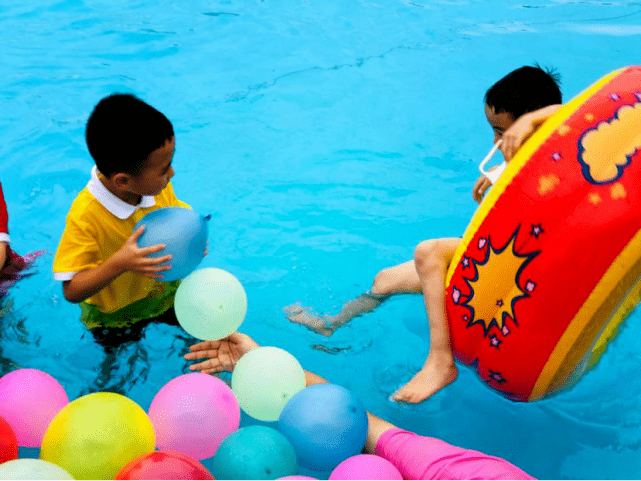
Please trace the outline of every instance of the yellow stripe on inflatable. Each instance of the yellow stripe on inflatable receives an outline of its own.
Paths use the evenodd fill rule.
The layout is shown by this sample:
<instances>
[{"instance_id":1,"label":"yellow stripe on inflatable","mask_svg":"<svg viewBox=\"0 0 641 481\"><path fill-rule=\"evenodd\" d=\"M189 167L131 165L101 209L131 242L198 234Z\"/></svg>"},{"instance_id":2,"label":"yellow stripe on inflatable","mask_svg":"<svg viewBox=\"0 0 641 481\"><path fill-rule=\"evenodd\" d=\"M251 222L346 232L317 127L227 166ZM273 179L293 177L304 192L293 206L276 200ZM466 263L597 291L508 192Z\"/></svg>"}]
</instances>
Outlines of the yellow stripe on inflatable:
<instances>
[{"instance_id":1,"label":"yellow stripe on inflatable","mask_svg":"<svg viewBox=\"0 0 641 481\"><path fill-rule=\"evenodd\" d=\"M621 306L605 329L603 333L596 343L592 351L592 356L590 360L588 368L592 367L599 359L605 350L609 341L615 337L621 323L641 301L641 279L639 279L621 305Z\"/></svg>"},{"instance_id":2,"label":"yellow stripe on inflatable","mask_svg":"<svg viewBox=\"0 0 641 481\"><path fill-rule=\"evenodd\" d=\"M564 105L541 126L523 145L508 164L506 169L497 182L489 191L473 216L471 221L465 232L462 240L455 252L446 276L446 287L449 285L457 265L461 260L464 253L485 218L500 196L543 141L549 136L573 114L584 102L612 79L627 68L621 68L603 77L569 102Z\"/></svg>"},{"instance_id":3,"label":"yellow stripe on inflatable","mask_svg":"<svg viewBox=\"0 0 641 481\"><path fill-rule=\"evenodd\" d=\"M626 312L626 301L630 302L635 298L631 289L625 289L625 286L636 285L641 277L641 259L637 256L641 248L641 229L617 257L608 269L570 323L555 347L543 369L529 397L530 401L543 397L549 393L559 391L567 382L569 377L579 376L584 371L591 356L586 356L595 344L593 339L599 338L604 329L611 326L616 318ZM567 372L563 366L580 366L573 372ZM587 359L582 363L576 360Z\"/></svg>"}]
</instances>

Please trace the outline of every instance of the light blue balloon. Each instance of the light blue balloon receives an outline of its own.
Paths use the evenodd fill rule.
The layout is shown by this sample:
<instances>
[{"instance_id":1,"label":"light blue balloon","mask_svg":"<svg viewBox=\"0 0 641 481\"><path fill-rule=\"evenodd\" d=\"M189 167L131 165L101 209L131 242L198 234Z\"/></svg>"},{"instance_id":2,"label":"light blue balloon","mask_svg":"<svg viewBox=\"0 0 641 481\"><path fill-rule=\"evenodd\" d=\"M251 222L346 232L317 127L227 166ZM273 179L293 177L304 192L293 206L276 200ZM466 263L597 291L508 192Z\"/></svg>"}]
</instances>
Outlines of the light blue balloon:
<instances>
[{"instance_id":1,"label":"light blue balloon","mask_svg":"<svg viewBox=\"0 0 641 481\"><path fill-rule=\"evenodd\" d=\"M297 474L298 468L295 450L289 441L283 435L273 428L262 426L248 426L232 433L225 438L219 446L213 459L212 467L212 473L216 479L274 479Z\"/></svg>"},{"instance_id":2,"label":"light blue balloon","mask_svg":"<svg viewBox=\"0 0 641 481\"><path fill-rule=\"evenodd\" d=\"M315 384L304 389L293 395L281 412L278 422L278 429L294 446L300 466L309 469L319 471L330 471L347 458L361 453L367 437L368 421L364 406L349 390L334 384Z\"/></svg>"},{"instance_id":3,"label":"light blue balloon","mask_svg":"<svg viewBox=\"0 0 641 481\"><path fill-rule=\"evenodd\" d=\"M150 257L164 256L170 254L174 257L170 260L171 269L160 273L164 276L160 281L169 282L184 278L196 268L202 260L207 246L207 239L208 235L207 222L211 216L202 216L191 209L182 207L167 207L152 211L144 216L134 227L135 232L141 225L145 225L145 230L138 240L138 247L146 247L165 243L165 248L158 253L150 254Z\"/></svg>"}]
</instances>

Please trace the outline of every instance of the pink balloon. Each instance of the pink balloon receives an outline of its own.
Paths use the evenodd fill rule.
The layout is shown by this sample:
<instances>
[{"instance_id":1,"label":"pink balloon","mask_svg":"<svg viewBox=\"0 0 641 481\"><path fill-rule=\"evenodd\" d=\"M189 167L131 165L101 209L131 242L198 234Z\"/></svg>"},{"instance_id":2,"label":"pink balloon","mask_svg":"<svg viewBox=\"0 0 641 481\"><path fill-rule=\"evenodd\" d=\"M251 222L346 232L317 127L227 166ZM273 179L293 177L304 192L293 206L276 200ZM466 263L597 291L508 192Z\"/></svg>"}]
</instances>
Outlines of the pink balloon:
<instances>
[{"instance_id":1,"label":"pink balloon","mask_svg":"<svg viewBox=\"0 0 641 481\"><path fill-rule=\"evenodd\" d=\"M64 389L57 380L45 372L35 369L18 369L7 374L0 378L0 415L9 423L16 435L19 446L28 447L40 447L45 432L51 421L59 411L70 402Z\"/></svg>"},{"instance_id":2,"label":"pink balloon","mask_svg":"<svg viewBox=\"0 0 641 481\"><path fill-rule=\"evenodd\" d=\"M385 459L375 455L363 454L350 457L343 461L334 469L330 475L329 480L403 480L402 475L392 463Z\"/></svg>"},{"instance_id":3,"label":"pink balloon","mask_svg":"<svg viewBox=\"0 0 641 481\"><path fill-rule=\"evenodd\" d=\"M178 451L200 460L212 457L225 437L240 427L240 407L232 390L221 380L211 375L200 373L189 373L174 378L159 390L152 401L148 413L156 432L156 444L158 449Z\"/></svg>"},{"instance_id":4,"label":"pink balloon","mask_svg":"<svg viewBox=\"0 0 641 481\"><path fill-rule=\"evenodd\" d=\"M286 476L283 478L279 478L275 481L318 481L318 478L311 478L308 476Z\"/></svg>"}]
</instances>

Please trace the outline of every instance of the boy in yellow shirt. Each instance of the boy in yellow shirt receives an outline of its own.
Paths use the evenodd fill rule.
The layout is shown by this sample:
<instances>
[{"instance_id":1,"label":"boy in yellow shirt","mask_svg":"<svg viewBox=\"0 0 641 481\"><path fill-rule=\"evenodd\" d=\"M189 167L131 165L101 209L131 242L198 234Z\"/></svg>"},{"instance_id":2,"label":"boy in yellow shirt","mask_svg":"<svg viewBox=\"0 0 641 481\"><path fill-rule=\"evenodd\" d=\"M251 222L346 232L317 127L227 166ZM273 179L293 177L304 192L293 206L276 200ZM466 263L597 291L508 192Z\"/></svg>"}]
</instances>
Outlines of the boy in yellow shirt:
<instances>
[{"instance_id":1,"label":"boy in yellow shirt","mask_svg":"<svg viewBox=\"0 0 641 481\"><path fill-rule=\"evenodd\" d=\"M155 319L176 325L173 309L173 298L179 282L162 283L162 273L171 267L163 264L171 260L171 255L152 257L147 255L163 250L164 244L139 248L136 241L144 231L144 225L134 232L133 227L144 215L159 208L173 206L190 207L176 198L170 180L174 174L172 163L175 146L173 124L160 112L131 94L113 94L101 100L93 110L86 127L86 140L89 151L95 162L89 182L74 201L67 216L66 225L55 256L53 267L55 279L63 282L64 297L69 301L82 306L81 319L101 345L113 347L140 338L142 327Z\"/></svg>"}]
</instances>

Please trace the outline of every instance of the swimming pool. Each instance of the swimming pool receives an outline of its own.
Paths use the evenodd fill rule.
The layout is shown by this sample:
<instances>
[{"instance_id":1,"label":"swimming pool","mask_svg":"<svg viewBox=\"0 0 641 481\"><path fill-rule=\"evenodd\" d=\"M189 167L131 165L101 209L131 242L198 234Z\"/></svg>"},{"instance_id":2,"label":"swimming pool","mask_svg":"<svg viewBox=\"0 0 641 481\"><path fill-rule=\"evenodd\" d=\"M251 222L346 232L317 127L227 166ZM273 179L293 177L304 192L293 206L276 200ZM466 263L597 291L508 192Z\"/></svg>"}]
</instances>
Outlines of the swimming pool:
<instances>
[{"instance_id":1,"label":"swimming pool","mask_svg":"<svg viewBox=\"0 0 641 481\"><path fill-rule=\"evenodd\" d=\"M641 34L641 2L539 1L524 3L472 0L284 1L133 1L126 8L106 0L73 0L22 2L10 0L0 7L1 78L0 175L9 209L12 244L19 253L46 248L50 254L38 260L39 274L21 281L10 293L11 310L2 318L1 356L19 365L45 370L58 379L73 399L95 380L103 356L78 323L79 308L66 302L51 273L51 263L70 203L87 182L91 161L84 144L84 124L92 106L103 96L114 91L134 92L169 116L177 132L174 186L179 197L203 213L211 213L210 253L201 266L221 267L238 277L248 293L249 311L242 329L262 344L283 347L296 356L306 368L354 391L371 411L403 427L507 459L539 478L638 478L641 471L641 382L637 373L641 358L634 340L641 326L641 314L634 312L597 366L571 391L532 405L510 403L485 387L470 370L462 369L458 381L420 406L398 406L386 398L422 364L427 348L426 321L420 296L400 296L325 339L286 321L281 308L297 301L328 313L367 288L378 269L410 259L415 245L426 238L461 235L475 208L470 194L479 161L491 146L491 132L483 117L482 98L487 87L513 68L536 61L560 70L566 100L609 71L639 62L634 48ZM160 386L183 371L181 331L170 326L152 326L140 347L127 349L112 379L125 377L128 395L146 409Z\"/></svg>"}]
</instances>

